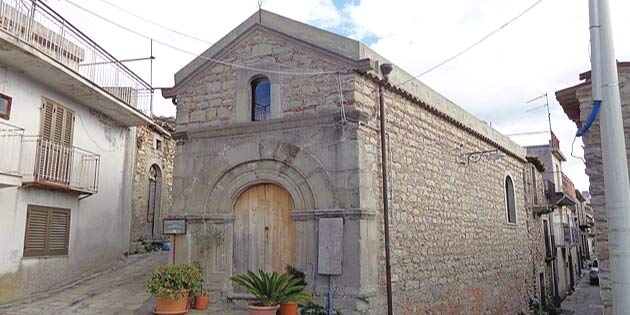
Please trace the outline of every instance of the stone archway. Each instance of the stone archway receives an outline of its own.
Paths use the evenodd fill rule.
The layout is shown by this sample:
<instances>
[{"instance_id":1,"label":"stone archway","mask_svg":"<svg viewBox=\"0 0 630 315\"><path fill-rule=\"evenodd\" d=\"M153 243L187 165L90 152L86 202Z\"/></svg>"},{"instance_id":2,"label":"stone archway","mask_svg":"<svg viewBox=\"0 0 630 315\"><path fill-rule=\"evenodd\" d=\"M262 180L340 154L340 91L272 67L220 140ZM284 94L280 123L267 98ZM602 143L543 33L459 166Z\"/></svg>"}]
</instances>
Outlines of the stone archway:
<instances>
[{"instance_id":1,"label":"stone archway","mask_svg":"<svg viewBox=\"0 0 630 315\"><path fill-rule=\"evenodd\" d=\"M234 205L233 238L233 274L242 274L249 270L255 271L260 269L282 273L287 265L293 265L295 249L295 224L289 213L294 209L293 199L287 190L277 184L263 183L251 186L241 193Z\"/></svg>"}]
</instances>

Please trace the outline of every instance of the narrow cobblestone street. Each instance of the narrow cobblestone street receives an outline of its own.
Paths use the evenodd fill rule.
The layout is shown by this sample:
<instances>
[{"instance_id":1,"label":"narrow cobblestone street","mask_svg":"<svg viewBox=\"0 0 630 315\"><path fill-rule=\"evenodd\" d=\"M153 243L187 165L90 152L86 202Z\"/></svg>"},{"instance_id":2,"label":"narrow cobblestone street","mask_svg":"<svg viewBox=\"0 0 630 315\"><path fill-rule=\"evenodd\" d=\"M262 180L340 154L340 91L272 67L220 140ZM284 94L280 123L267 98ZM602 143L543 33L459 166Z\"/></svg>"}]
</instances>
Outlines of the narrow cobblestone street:
<instances>
[{"instance_id":1,"label":"narrow cobblestone street","mask_svg":"<svg viewBox=\"0 0 630 315\"><path fill-rule=\"evenodd\" d=\"M40 294L35 296L30 300L17 302L12 304L0 306L0 315L32 315L36 314L57 315L146 315L151 314L154 306L153 298L145 292L144 285L147 273L155 267L168 262L168 252L157 253L134 256L117 266L109 270L78 281L49 293ZM244 311L218 309L212 305L208 311L192 311L188 314L199 314L243 315Z\"/></svg>"},{"instance_id":2,"label":"narrow cobblestone street","mask_svg":"<svg viewBox=\"0 0 630 315\"><path fill-rule=\"evenodd\" d=\"M11 305L0 307L0 314L13 315L52 314L50 315L75 314L136 314L150 298L143 288L146 273L158 265L168 262L168 253L162 252L152 254L133 256L118 266L104 272L76 282L53 292L33 297L30 301L22 301Z\"/></svg>"},{"instance_id":3,"label":"narrow cobblestone street","mask_svg":"<svg viewBox=\"0 0 630 315\"><path fill-rule=\"evenodd\" d=\"M589 279L588 272L584 272L582 277L574 293L566 298L562 303L562 308L567 314L578 315L601 315L603 310L601 299L600 300L599 286L589 284Z\"/></svg>"}]
</instances>

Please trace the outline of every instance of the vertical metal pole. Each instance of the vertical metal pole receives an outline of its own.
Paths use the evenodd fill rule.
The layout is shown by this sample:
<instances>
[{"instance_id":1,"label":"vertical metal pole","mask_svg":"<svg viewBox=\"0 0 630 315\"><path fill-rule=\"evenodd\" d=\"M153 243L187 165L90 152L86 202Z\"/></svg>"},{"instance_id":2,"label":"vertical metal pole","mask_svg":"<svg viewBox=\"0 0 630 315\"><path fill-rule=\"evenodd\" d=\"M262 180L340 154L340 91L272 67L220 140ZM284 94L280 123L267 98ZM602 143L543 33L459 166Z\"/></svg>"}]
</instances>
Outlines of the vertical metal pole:
<instances>
[{"instance_id":1,"label":"vertical metal pole","mask_svg":"<svg viewBox=\"0 0 630 315\"><path fill-rule=\"evenodd\" d=\"M327 314L330 315L334 315L333 298L333 290L332 275L329 275L328 278L328 310Z\"/></svg>"},{"instance_id":2,"label":"vertical metal pole","mask_svg":"<svg viewBox=\"0 0 630 315\"><path fill-rule=\"evenodd\" d=\"M610 16L609 0L599 0L600 35L601 45L601 62L603 97L600 116L600 121L602 148L602 159L604 170L604 181L609 242L610 267L613 297L613 314L619 315L626 314L630 308L630 182L628 174L627 157L619 88L617 66L615 55Z\"/></svg>"},{"instance_id":3,"label":"vertical metal pole","mask_svg":"<svg viewBox=\"0 0 630 315\"><path fill-rule=\"evenodd\" d=\"M381 158L382 174L382 185L383 207L385 242L385 247L386 255L385 259L386 267L387 302L387 315L393 315L392 295L391 272L390 243L389 218L389 204L387 178L388 178L387 171L387 156L386 133L384 98L383 84L379 84L379 99L380 121Z\"/></svg>"},{"instance_id":4,"label":"vertical metal pole","mask_svg":"<svg viewBox=\"0 0 630 315\"><path fill-rule=\"evenodd\" d=\"M149 114L152 119L153 117L153 99L154 95L153 82L153 62L154 58L153 53L153 39L151 39L150 42L150 93L150 112Z\"/></svg>"}]
</instances>

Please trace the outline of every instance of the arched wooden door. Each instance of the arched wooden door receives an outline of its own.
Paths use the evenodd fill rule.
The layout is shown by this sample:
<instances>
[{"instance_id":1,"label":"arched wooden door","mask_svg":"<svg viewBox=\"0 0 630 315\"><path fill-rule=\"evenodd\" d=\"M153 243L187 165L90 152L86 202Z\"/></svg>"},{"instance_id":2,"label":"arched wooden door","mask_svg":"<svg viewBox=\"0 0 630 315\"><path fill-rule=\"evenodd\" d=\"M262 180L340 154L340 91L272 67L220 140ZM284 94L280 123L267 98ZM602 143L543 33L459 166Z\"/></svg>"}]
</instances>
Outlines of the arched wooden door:
<instances>
[{"instance_id":1,"label":"arched wooden door","mask_svg":"<svg viewBox=\"0 0 630 315\"><path fill-rule=\"evenodd\" d=\"M282 187L272 184L260 184L251 187L241 194L234 206L234 226L233 273L236 275L245 273L248 269L256 272L260 269L267 271L274 271L283 272L287 265L292 265L294 260L294 223L289 214L294 208L294 203L289 193Z\"/></svg>"}]
</instances>

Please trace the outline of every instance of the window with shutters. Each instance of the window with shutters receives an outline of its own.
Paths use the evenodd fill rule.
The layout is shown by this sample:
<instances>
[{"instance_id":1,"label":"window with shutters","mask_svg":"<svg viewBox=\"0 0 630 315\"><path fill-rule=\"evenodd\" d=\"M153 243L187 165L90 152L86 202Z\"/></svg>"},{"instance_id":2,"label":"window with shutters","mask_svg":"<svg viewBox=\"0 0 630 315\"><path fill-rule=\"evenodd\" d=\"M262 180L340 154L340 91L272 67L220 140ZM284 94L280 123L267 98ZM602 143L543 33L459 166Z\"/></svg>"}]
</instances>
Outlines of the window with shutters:
<instances>
[{"instance_id":1,"label":"window with shutters","mask_svg":"<svg viewBox=\"0 0 630 315\"><path fill-rule=\"evenodd\" d=\"M39 176L47 180L65 184L69 184L70 174L70 165L72 158L72 150L75 115L73 111L50 100L44 99L42 104L40 132L41 138L38 150L38 166L36 169Z\"/></svg>"},{"instance_id":2,"label":"window with shutters","mask_svg":"<svg viewBox=\"0 0 630 315\"><path fill-rule=\"evenodd\" d=\"M29 205L27 209L27 217L24 247L24 257L51 256L68 255L70 222L70 210L68 209Z\"/></svg>"}]
</instances>

